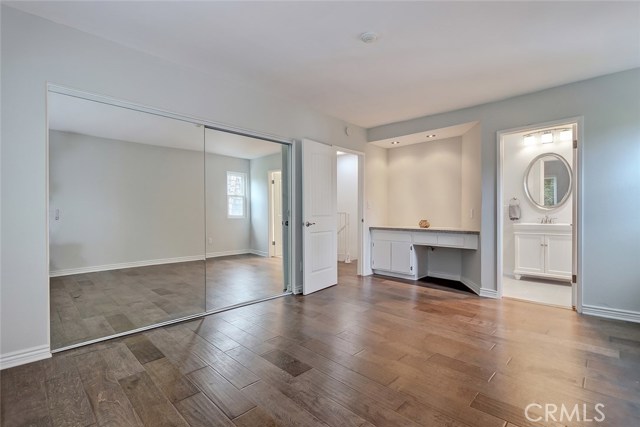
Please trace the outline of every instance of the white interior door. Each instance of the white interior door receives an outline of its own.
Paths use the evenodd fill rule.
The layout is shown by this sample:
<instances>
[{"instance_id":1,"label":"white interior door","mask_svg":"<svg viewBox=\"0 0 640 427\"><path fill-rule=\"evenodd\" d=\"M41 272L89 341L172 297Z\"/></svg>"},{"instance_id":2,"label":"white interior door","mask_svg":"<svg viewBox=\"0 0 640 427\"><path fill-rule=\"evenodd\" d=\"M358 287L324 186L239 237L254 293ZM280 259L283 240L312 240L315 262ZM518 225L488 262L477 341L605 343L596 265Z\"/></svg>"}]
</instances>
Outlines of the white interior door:
<instances>
[{"instance_id":1,"label":"white interior door","mask_svg":"<svg viewBox=\"0 0 640 427\"><path fill-rule=\"evenodd\" d=\"M302 170L303 192L302 196L303 212L303 294L309 294L336 284L337 280L337 197L336 154L335 149L331 146L309 140L304 140L302 146Z\"/></svg>"}]
</instances>

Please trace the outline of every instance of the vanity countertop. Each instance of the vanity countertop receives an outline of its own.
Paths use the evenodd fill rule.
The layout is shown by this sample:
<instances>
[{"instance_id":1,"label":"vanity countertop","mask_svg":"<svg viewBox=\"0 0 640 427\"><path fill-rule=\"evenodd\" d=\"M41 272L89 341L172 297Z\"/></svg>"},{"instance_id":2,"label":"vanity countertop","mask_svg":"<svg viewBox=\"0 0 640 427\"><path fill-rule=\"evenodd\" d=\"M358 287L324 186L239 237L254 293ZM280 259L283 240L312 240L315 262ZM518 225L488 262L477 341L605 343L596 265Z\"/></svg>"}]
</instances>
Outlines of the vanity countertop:
<instances>
[{"instance_id":1,"label":"vanity countertop","mask_svg":"<svg viewBox=\"0 0 640 427\"><path fill-rule=\"evenodd\" d=\"M415 226L371 226L369 230L381 230L404 231L434 232L443 233L466 234L475 234L479 235L481 233L476 230L469 230L456 228L446 227L436 227L422 228Z\"/></svg>"}]
</instances>

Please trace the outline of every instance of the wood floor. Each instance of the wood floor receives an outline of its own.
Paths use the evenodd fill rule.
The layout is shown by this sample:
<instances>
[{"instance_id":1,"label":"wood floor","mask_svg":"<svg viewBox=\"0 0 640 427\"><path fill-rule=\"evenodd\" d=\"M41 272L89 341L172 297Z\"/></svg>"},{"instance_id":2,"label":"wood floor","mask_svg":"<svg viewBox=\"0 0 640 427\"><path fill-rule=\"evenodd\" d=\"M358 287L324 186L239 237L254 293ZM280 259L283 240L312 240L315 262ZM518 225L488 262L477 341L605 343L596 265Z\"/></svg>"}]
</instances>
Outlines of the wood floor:
<instances>
[{"instance_id":1,"label":"wood floor","mask_svg":"<svg viewBox=\"0 0 640 427\"><path fill-rule=\"evenodd\" d=\"M339 285L306 297L286 297L213 315L206 318L58 354L51 359L2 371L1 425L106 426L276 426L491 426L572 425L637 426L640 419L640 325L580 316L572 311L516 301L483 299L470 294L401 283L378 277L359 278L353 275L353 266L342 265ZM534 423L526 420L524 410L530 403L581 406L589 417L598 417L593 405L602 402L605 419L603 423L572 421ZM534 407L529 415L541 417L540 407Z\"/></svg>"},{"instance_id":2,"label":"wood floor","mask_svg":"<svg viewBox=\"0 0 640 427\"><path fill-rule=\"evenodd\" d=\"M56 349L125 331L203 312L212 310L283 293L282 259L252 255L238 255L208 259L206 265L203 261L185 262L98 272L51 278L50 285L50 324L52 348Z\"/></svg>"}]
</instances>

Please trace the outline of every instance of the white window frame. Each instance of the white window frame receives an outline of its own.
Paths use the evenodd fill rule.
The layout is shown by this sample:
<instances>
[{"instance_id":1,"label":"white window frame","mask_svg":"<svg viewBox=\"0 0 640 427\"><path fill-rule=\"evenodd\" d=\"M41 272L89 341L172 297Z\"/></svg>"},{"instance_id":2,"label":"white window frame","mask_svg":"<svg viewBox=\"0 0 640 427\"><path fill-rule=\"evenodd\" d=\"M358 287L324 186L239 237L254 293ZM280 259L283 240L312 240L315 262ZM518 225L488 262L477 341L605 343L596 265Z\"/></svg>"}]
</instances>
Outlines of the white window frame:
<instances>
[{"instance_id":1,"label":"white window frame","mask_svg":"<svg viewBox=\"0 0 640 427\"><path fill-rule=\"evenodd\" d=\"M241 219L246 218L247 204L247 174L243 172L227 171L226 175L227 179L225 185L226 183L227 202L226 204L227 218L232 219ZM241 176L244 186L242 195L229 193L229 177L234 175L237 176ZM229 208L229 201L231 197L236 198L242 198L243 204L243 211L242 215L231 215Z\"/></svg>"}]
</instances>

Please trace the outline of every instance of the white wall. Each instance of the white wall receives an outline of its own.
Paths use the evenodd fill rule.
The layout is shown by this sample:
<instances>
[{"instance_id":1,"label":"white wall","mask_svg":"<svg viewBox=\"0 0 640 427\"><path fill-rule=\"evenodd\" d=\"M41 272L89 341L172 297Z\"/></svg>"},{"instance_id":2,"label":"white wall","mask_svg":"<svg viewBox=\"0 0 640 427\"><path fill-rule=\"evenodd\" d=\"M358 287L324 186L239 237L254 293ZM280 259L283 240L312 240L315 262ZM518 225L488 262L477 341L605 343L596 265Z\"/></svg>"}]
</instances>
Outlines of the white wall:
<instances>
[{"instance_id":1,"label":"white wall","mask_svg":"<svg viewBox=\"0 0 640 427\"><path fill-rule=\"evenodd\" d=\"M251 197L249 160L240 158L206 153L206 232L207 240L206 249L207 257L212 257L246 253L250 251ZM245 173L247 181L246 192L246 209L244 218L228 218L227 205L227 171Z\"/></svg>"},{"instance_id":2,"label":"white wall","mask_svg":"<svg viewBox=\"0 0 640 427\"><path fill-rule=\"evenodd\" d=\"M568 224L572 223L572 194L564 205L556 209L550 210L542 210L536 207L525 195L523 181L526 170L532 160L537 156L544 153L556 153L562 156L573 169L573 146L572 141L558 141L548 144L523 145L524 132L505 136L504 140L503 181L504 202L503 207L503 274L512 275L515 267L515 245L513 231L513 223L523 223L540 222L541 217L546 215L556 218L556 222ZM510 221L508 213L509 202L514 196L520 201L521 217L519 221Z\"/></svg>"},{"instance_id":3,"label":"white wall","mask_svg":"<svg viewBox=\"0 0 640 427\"><path fill-rule=\"evenodd\" d=\"M461 136L439 140L426 142L388 150L388 220L390 226L417 226L420 219L428 219L432 227L461 227L461 197L462 175L461 169L462 141Z\"/></svg>"},{"instance_id":4,"label":"white wall","mask_svg":"<svg viewBox=\"0 0 640 427\"><path fill-rule=\"evenodd\" d=\"M365 210L366 218L369 226L385 226L389 224L388 217L388 164L387 160L388 150L374 145L367 145L365 153L365 182L364 187L366 202Z\"/></svg>"},{"instance_id":5,"label":"white wall","mask_svg":"<svg viewBox=\"0 0 640 427\"><path fill-rule=\"evenodd\" d=\"M49 82L225 124L291 138L309 138L361 151L366 148L366 135L362 128L349 124L351 137L344 133L345 122L322 114L271 93L261 92L230 80L215 79L206 74L16 10L3 5L1 15L2 109L2 192L2 240L1 245L2 265L0 315L0 345L2 357L42 357L48 349L48 281L46 189L46 83Z\"/></svg>"},{"instance_id":6,"label":"white wall","mask_svg":"<svg viewBox=\"0 0 640 427\"><path fill-rule=\"evenodd\" d=\"M481 157L481 124L476 124L468 131L462 135L461 158L461 228L471 230L480 230L481 222L481 204L482 200L481 177L482 160Z\"/></svg>"},{"instance_id":7,"label":"white wall","mask_svg":"<svg viewBox=\"0 0 640 427\"><path fill-rule=\"evenodd\" d=\"M339 235L338 246L338 261L344 261L346 254L346 246L345 242L348 242L348 251L352 260L358 259L358 156L354 154L347 154L337 155L337 208L338 212L346 212L349 216L349 232L345 239L342 234Z\"/></svg>"},{"instance_id":8,"label":"white wall","mask_svg":"<svg viewBox=\"0 0 640 427\"><path fill-rule=\"evenodd\" d=\"M269 186L268 171L282 170L282 153L272 155L250 160L250 181L252 202L251 207L250 240L250 247L253 252L265 256L269 256Z\"/></svg>"},{"instance_id":9,"label":"white wall","mask_svg":"<svg viewBox=\"0 0 640 427\"><path fill-rule=\"evenodd\" d=\"M640 287L636 271L638 253L640 253L640 239L633 237L640 235L640 221L628 212L640 212L640 119L640 68L566 85L501 101L373 128L368 131L369 140L379 140L478 120L482 124L482 199L480 252L481 258L481 277L475 278L485 289L496 290L496 144L498 131L517 128L579 116L584 117L584 133L579 141L582 147L582 184L584 191L582 201L583 231L581 244L583 248L579 277L583 290L583 304L586 309L595 308L628 311L638 319L640 315Z\"/></svg>"},{"instance_id":10,"label":"white wall","mask_svg":"<svg viewBox=\"0 0 640 427\"><path fill-rule=\"evenodd\" d=\"M202 152L154 146L57 131L50 131L50 267L52 273L116 264L187 257L202 257L203 251L204 214ZM55 221L55 209L60 211L59 221Z\"/></svg>"}]
</instances>

